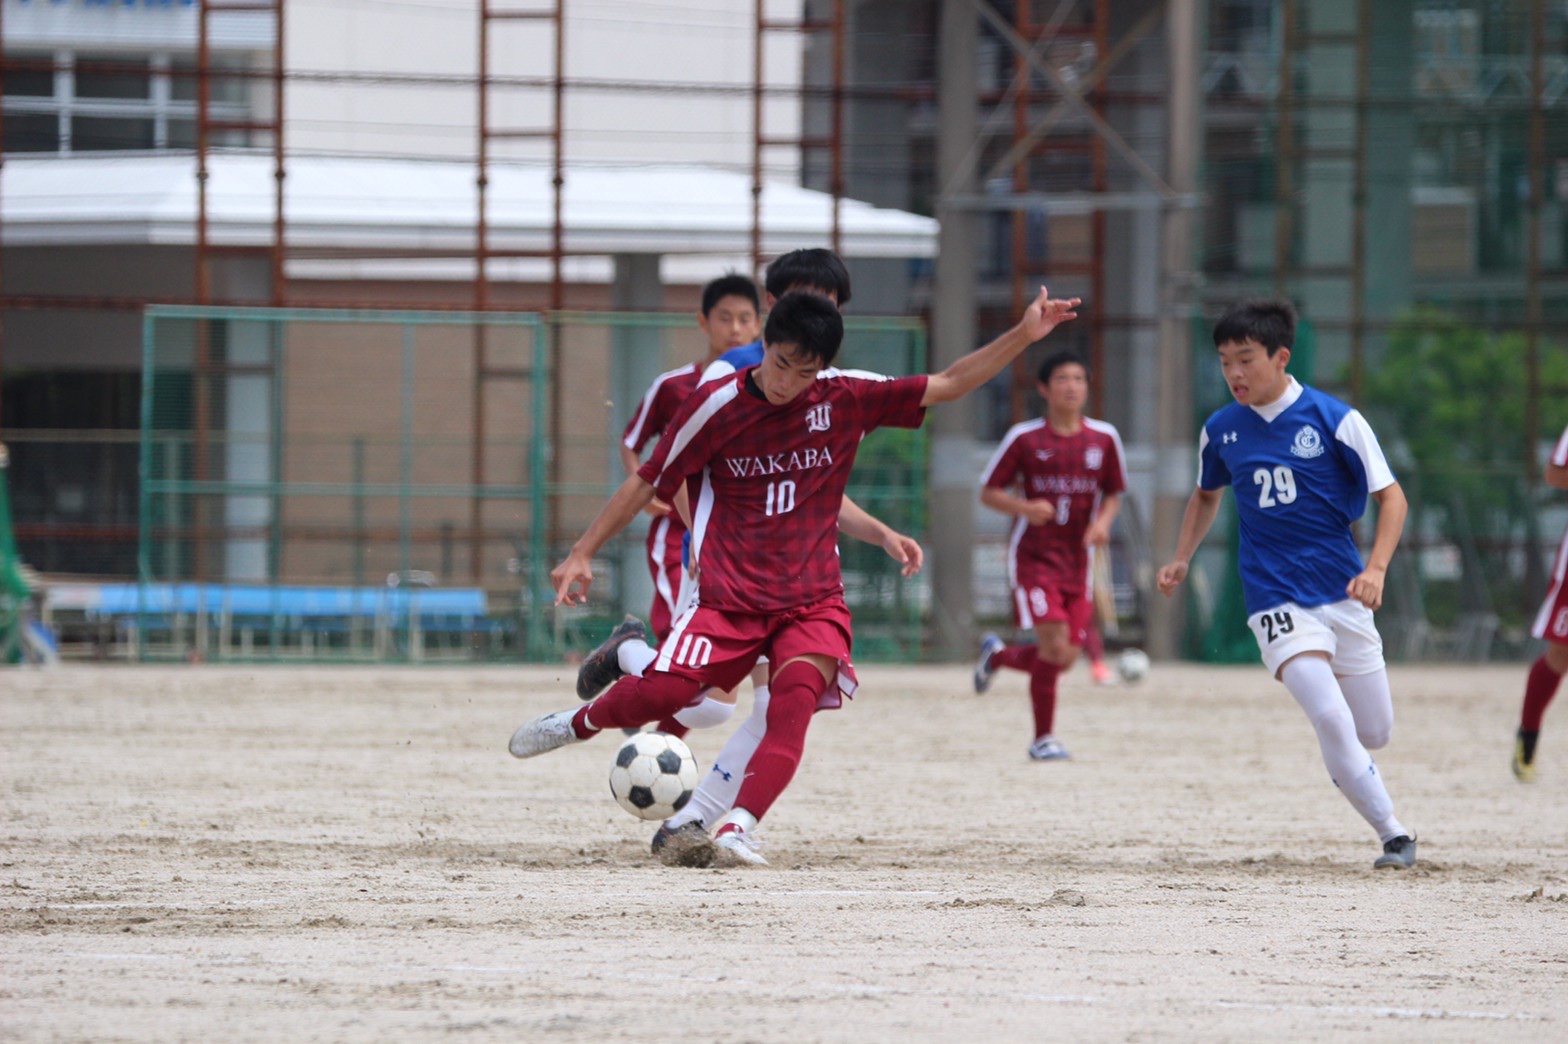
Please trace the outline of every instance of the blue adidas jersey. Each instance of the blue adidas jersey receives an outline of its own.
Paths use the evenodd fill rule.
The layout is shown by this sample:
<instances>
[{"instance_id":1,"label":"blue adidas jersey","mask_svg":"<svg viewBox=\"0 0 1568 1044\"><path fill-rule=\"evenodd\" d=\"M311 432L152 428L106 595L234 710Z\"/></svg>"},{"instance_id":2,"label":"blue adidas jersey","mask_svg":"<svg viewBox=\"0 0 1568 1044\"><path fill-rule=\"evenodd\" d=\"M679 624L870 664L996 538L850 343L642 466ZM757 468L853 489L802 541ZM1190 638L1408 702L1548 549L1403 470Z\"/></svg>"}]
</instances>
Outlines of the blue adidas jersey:
<instances>
[{"instance_id":1,"label":"blue adidas jersey","mask_svg":"<svg viewBox=\"0 0 1568 1044\"><path fill-rule=\"evenodd\" d=\"M1368 495L1395 482L1377 438L1361 414L1344 402L1292 380L1285 396L1260 409L1233 403L1210 416L1199 439L1199 487L1211 491L1230 484L1237 498L1240 544L1238 565L1249 615L1290 601L1307 608L1345 600L1347 585L1364 567L1349 526L1364 513Z\"/></svg>"},{"instance_id":2,"label":"blue adidas jersey","mask_svg":"<svg viewBox=\"0 0 1568 1044\"><path fill-rule=\"evenodd\" d=\"M752 343L728 350L706 368L702 373L699 384L705 384L711 381L760 364L764 355L763 341L759 339Z\"/></svg>"}]
</instances>

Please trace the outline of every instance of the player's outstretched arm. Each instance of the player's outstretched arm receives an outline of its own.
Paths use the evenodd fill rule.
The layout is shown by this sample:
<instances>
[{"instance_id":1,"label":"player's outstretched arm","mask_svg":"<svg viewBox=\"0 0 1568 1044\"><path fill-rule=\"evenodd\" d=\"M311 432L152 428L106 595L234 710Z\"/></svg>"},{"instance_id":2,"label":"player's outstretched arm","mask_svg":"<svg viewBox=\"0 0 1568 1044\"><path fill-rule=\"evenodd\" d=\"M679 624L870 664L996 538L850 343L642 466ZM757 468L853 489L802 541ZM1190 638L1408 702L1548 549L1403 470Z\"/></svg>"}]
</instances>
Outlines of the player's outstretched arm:
<instances>
[{"instance_id":1,"label":"player's outstretched arm","mask_svg":"<svg viewBox=\"0 0 1568 1044\"><path fill-rule=\"evenodd\" d=\"M1193 491L1185 510L1175 557L1157 572L1157 586L1160 593L1168 597L1187 576L1191 559L1212 525L1221 504L1223 489L1207 490L1200 487Z\"/></svg>"},{"instance_id":2,"label":"player's outstretched arm","mask_svg":"<svg viewBox=\"0 0 1568 1044\"><path fill-rule=\"evenodd\" d=\"M896 561L900 563L902 575L909 577L919 572L923 565L923 550L916 540L895 530L863 509L846 495L842 499L839 521L839 528L842 533L866 543L881 547Z\"/></svg>"},{"instance_id":3,"label":"player's outstretched arm","mask_svg":"<svg viewBox=\"0 0 1568 1044\"><path fill-rule=\"evenodd\" d=\"M1030 345L1046 336L1059 325L1077 317L1075 309L1081 299L1050 299L1046 289L1042 286L1038 297L1028 306L1018 324L991 343L962 357L941 373L930 375L921 406L928 406L961 398L999 373Z\"/></svg>"},{"instance_id":4,"label":"player's outstretched arm","mask_svg":"<svg viewBox=\"0 0 1568 1044\"><path fill-rule=\"evenodd\" d=\"M1399 484L1395 482L1370 495L1379 507L1373 545L1363 571L1347 583L1347 595L1361 602L1369 609L1377 610L1382 603L1387 570L1400 538L1408 512L1408 502Z\"/></svg>"},{"instance_id":5,"label":"player's outstretched arm","mask_svg":"<svg viewBox=\"0 0 1568 1044\"><path fill-rule=\"evenodd\" d=\"M627 478L574 545L569 554L550 574L556 593L555 605L585 604L592 579L591 560L606 543L628 525L653 499L654 487L635 474Z\"/></svg>"},{"instance_id":6,"label":"player's outstretched arm","mask_svg":"<svg viewBox=\"0 0 1568 1044\"><path fill-rule=\"evenodd\" d=\"M624 470L629 475L635 475L641 463L636 453L622 442L619 446L619 451ZM665 516L671 511L671 505L667 504L655 497L649 503L646 510L649 515L656 518Z\"/></svg>"},{"instance_id":7,"label":"player's outstretched arm","mask_svg":"<svg viewBox=\"0 0 1568 1044\"><path fill-rule=\"evenodd\" d=\"M1559 489L1568 490L1568 467L1560 466L1549 462L1544 473L1544 480L1546 484Z\"/></svg>"}]
</instances>

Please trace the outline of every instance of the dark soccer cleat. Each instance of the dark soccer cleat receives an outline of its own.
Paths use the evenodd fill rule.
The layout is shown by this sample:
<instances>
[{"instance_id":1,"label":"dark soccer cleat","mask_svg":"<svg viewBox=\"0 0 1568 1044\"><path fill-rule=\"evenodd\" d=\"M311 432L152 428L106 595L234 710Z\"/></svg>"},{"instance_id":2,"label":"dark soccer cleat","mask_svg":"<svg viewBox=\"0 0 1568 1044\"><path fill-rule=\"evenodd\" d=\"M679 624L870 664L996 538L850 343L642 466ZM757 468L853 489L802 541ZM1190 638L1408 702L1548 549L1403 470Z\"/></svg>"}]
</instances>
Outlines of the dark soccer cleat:
<instances>
[{"instance_id":1,"label":"dark soccer cleat","mask_svg":"<svg viewBox=\"0 0 1568 1044\"><path fill-rule=\"evenodd\" d=\"M1416 840L1408 835L1398 835L1383 844L1383 854L1374 861L1374 869L1403 869L1412 867L1416 860Z\"/></svg>"},{"instance_id":2,"label":"dark soccer cleat","mask_svg":"<svg viewBox=\"0 0 1568 1044\"><path fill-rule=\"evenodd\" d=\"M995 671L992 661L993 657L1004 648L1005 644L1000 637L993 633L987 633L982 639L979 656L974 669L973 678L974 691L978 694L984 693L991 684Z\"/></svg>"},{"instance_id":3,"label":"dark soccer cleat","mask_svg":"<svg viewBox=\"0 0 1568 1044\"><path fill-rule=\"evenodd\" d=\"M689 821L673 829L662 823L651 842L652 853L666 866L675 866L704 868L712 865L717 854L717 848L700 821Z\"/></svg>"},{"instance_id":4,"label":"dark soccer cleat","mask_svg":"<svg viewBox=\"0 0 1568 1044\"><path fill-rule=\"evenodd\" d=\"M1517 733L1511 767L1514 775L1520 782L1535 783L1537 778L1534 762L1535 749L1539 733L1520 729Z\"/></svg>"},{"instance_id":5,"label":"dark soccer cleat","mask_svg":"<svg viewBox=\"0 0 1568 1044\"><path fill-rule=\"evenodd\" d=\"M629 614L611 633L608 638L585 657L579 669L576 686L577 695L584 701L592 699L624 674L619 664L617 655L620 645L634 638L646 641L647 631L643 621Z\"/></svg>"}]
</instances>

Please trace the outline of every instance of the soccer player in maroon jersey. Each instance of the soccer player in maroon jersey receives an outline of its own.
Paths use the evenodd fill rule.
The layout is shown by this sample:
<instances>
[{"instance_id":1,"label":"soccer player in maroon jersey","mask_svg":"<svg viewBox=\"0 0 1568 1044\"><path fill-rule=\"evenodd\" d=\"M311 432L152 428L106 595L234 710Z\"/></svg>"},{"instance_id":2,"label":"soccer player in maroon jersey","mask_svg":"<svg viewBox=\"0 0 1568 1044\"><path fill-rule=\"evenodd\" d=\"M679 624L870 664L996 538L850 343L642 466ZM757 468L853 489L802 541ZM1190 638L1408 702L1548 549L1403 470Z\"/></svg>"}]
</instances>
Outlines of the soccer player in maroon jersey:
<instances>
[{"instance_id":1,"label":"soccer player in maroon jersey","mask_svg":"<svg viewBox=\"0 0 1568 1044\"><path fill-rule=\"evenodd\" d=\"M625 677L588 705L545 715L519 726L508 745L513 756L531 757L589 738L605 728L643 725L693 703L705 687L732 688L764 653L772 670L766 734L751 759L733 811L719 824L713 842L740 862L760 862L750 835L795 774L813 711L837 707L856 685L849 664L851 633L837 554L838 514L854 457L863 436L880 426L918 427L929 405L961 398L1000 372L1026 348L1075 315L1076 299L1050 299L1043 288L1013 329L937 374L898 378L829 369L842 341L842 322L834 303L810 292L785 294L767 317L763 363L697 389L649 461L619 489L552 575L559 605L585 601L592 579L591 558L654 497L667 495L690 477L705 477L693 511L693 553L699 565L698 600L676 620L653 671L642 678Z\"/></svg>"},{"instance_id":2,"label":"soccer player in maroon jersey","mask_svg":"<svg viewBox=\"0 0 1568 1044\"><path fill-rule=\"evenodd\" d=\"M672 417L696 388L705 369L727 351L755 341L760 333L760 298L756 285L746 275L730 274L711 281L703 288L698 323L707 340L707 352L701 360L659 375L650 386L625 429L619 451L627 475L635 474L641 464L640 455L648 443L661 436ZM652 517L647 538L648 563L654 579L655 593L649 619L656 642L663 640L674 618L682 577L682 540L687 525L671 504L656 498L643 510Z\"/></svg>"},{"instance_id":3,"label":"soccer player in maroon jersey","mask_svg":"<svg viewBox=\"0 0 1568 1044\"><path fill-rule=\"evenodd\" d=\"M1070 756L1053 732L1059 675L1071 667L1085 644L1095 613L1090 580L1093 549L1107 544L1126 484L1124 456L1118 431L1108 423L1083 416L1090 383L1088 365L1074 353L1062 350L1047 357L1039 370L1037 388L1046 405L1045 416L1011 427L983 472L980 499L987 507L1015 518L1007 556L1017 627L1033 630L1038 644L1005 645L996 634L985 635L974 676L975 692L985 692L999 666L1028 673L1035 728L1029 758L1042 761L1066 759Z\"/></svg>"},{"instance_id":4,"label":"soccer player in maroon jersey","mask_svg":"<svg viewBox=\"0 0 1568 1044\"><path fill-rule=\"evenodd\" d=\"M1537 739L1545 711L1553 699L1568 667L1568 530L1566 528L1554 562L1551 586L1534 623L1532 635L1547 642L1544 654L1535 661L1528 675L1512 764L1513 773L1522 782L1534 782L1536 778L1535 756ZM1568 490L1568 429L1565 429L1555 445L1545 472L1545 482L1554 487Z\"/></svg>"}]
</instances>

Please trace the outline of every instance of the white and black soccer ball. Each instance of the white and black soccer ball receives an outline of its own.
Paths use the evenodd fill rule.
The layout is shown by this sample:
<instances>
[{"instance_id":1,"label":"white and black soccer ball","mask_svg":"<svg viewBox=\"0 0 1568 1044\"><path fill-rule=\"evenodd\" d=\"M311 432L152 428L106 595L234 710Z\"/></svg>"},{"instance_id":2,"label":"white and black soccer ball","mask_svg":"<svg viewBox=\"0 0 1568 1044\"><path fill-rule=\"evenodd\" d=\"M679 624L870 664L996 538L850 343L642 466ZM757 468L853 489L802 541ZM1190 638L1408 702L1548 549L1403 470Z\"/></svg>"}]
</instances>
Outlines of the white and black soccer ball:
<instances>
[{"instance_id":1,"label":"white and black soccer ball","mask_svg":"<svg viewBox=\"0 0 1568 1044\"><path fill-rule=\"evenodd\" d=\"M1140 681L1148 674L1151 664L1150 658L1144 651L1134 648L1129 648L1120 652L1116 658L1116 668L1119 675L1125 682L1132 683Z\"/></svg>"},{"instance_id":2,"label":"white and black soccer ball","mask_svg":"<svg viewBox=\"0 0 1568 1044\"><path fill-rule=\"evenodd\" d=\"M645 820L665 820L685 806L691 798L698 782L698 766L690 750L681 739L661 732L644 732L631 737L617 750L609 775L610 789L618 803L631 814Z\"/></svg>"}]
</instances>

